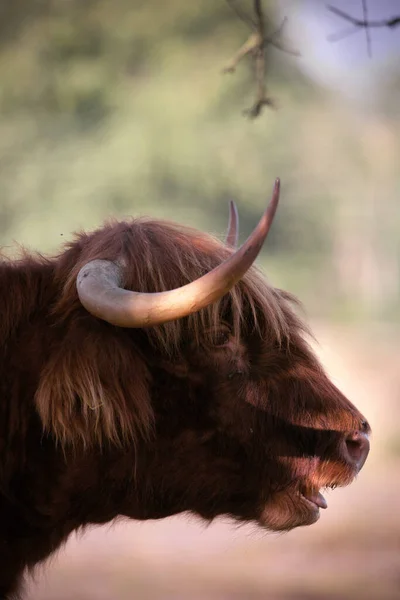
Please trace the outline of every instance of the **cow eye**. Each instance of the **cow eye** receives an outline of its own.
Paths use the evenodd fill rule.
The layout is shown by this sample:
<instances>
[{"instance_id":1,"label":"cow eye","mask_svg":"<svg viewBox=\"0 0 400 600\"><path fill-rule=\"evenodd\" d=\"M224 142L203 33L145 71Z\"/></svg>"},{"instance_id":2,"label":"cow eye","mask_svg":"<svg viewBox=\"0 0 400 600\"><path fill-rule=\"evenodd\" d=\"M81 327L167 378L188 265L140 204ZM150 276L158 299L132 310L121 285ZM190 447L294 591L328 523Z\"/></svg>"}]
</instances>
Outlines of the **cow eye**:
<instances>
[{"instance_id":1,"label":"cow eye","mask_svg":"<svg viewBox=\"0 0 400 600\"><path fill-rule=\"evenodd\" d=\"M205 348L216 347L216 348L225 346L230 341L231 337L231 332L229 327L221 324L218 329L211 329L205 330L204 334L203 343Z\"/></svg>"},{"instance_id":2,"label":"cow eye","mask_svg":"<svg viewBox=\"0 0 400 600\"><path fill-rule=\"evenodd\" d=\"M229 342L230 338L230 332L228 331L219 331L215 336L215 345L217 346L221 346L225 345Z\"/></svg>"}]
</instances>

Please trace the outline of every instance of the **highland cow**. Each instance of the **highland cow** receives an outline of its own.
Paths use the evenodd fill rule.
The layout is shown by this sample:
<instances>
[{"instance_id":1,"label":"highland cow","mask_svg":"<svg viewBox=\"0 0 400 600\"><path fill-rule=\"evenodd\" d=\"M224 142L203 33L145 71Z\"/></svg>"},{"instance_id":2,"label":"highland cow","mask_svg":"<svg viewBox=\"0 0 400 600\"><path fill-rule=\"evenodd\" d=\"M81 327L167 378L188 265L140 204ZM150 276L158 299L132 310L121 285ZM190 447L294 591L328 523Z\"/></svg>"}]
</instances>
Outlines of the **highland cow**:
<instances>
[{"instance_id":1,"label":"highland cow","mask_svg":"<svg viewBox=\"0 0 400 600\"><path fill-rule=\"evenodd\" d=\"M237 250L237 214L233 205L226 244L201 232L167 222L143 219L108 224L90 234L80 234L55 259L25 254L18 260L3 259L0 265L1 310L0 327L0 598L13 598L20 592L24 572L50 556L75 530L89 525L105 523L120 515L139 520L162 518L187 511L209 521L223 514L277 532L315 523L326 503L319 489L350 484L368 457L370 425L329 379L308 344L306 328L297 314L294 297L269 285L253 264L268 233L278 202L280 183L277 179L271 201L257 227L243 245Z\"/></svg>"}]
</instances>

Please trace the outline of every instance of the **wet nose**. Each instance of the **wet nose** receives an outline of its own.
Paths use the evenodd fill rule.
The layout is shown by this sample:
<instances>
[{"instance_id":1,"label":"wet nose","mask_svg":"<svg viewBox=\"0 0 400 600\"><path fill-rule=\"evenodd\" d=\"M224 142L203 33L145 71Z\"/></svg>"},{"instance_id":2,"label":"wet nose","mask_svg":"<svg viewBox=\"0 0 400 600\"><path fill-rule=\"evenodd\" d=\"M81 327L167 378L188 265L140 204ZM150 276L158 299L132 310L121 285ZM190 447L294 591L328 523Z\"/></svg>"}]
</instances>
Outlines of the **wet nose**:
<instances>
[{"instance_id":1,"label":"wet nose","mask_svg":"<svg viewBox=\"0 0 400 600\"><path fill-rule=\"evenodd\" d=\"M346 459L355 466L358 470L361 469L365 462L369 452L370 446L368 436L366 433L359 431L354 431L347 435L344 446Z\"/></svg>"}]
</instances>

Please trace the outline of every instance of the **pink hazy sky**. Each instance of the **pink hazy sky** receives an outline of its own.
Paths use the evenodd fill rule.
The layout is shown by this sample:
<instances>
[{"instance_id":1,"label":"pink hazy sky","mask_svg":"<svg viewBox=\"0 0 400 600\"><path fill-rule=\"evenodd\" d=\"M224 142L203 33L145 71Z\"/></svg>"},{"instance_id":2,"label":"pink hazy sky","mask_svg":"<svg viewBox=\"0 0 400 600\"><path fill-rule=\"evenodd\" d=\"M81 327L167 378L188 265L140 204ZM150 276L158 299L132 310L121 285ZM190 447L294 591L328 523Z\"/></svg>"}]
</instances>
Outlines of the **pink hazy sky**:
<instances>
[{"instance_id":1,"label":"pink hazy sky","mask_svg":"<svg viewBox=\"0 0 400 600\"><path fill-rule=\"evenodd\" d=\"M288 20L286 33L292 44L302 55L297 60L300 68L315 81L344 95L360 100L367 94L379 102L379 96L400 74L400 25L391 29L386 27L370 29L372 59L368 54L365 29L360 29L336 42L329 41L329 35L352 29L352 25L328 10L328 5L334 6L357 18L363 18L362 0L282 0L276 4L280 18L286 16ZM367 0L368 20L381 20L400 15L400 0Z\"/></svg>"}]
</instances>

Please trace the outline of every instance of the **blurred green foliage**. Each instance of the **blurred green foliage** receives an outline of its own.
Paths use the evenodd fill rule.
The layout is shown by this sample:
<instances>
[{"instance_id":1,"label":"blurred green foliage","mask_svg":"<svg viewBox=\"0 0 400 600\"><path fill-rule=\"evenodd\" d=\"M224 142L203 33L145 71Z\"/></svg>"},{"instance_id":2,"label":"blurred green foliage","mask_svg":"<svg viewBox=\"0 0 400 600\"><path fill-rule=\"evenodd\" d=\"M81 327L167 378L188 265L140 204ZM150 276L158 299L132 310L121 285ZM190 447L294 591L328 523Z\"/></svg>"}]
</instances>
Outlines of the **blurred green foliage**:
<instances>
[{"instance_id":1,"label":"blurred green foliage","mask_svg":"<svg viewBox=\"0 0 400 600\"><path fill-rule=\"evenodd\" d=\"M240 209L242 241L257 221L277 175L282 178L283 190L279 214L261 260L273 283L296 292L315 316L358 319L396 317L399 312L399 210L399 123L374 115L355 119L341 104L311 86L299 73L295 62L287 62L281 54L269 49L268 88L280 107L251 122L242 116L242 110L251 104L255 90L251 68L246 61L233 76L220 74L224 65L249 33L224 0L200 0L196 2L148 0L16 0L0 13L3 18L0 30L0 180L2 192L0 206L0 242L13 254L13 240L41 251L54 251L75 229L95 227L109 216L146 214L173 219L223 235L226 224L228 200L234 197ZM272 21L274 4L266 3Z\"/></svg>"}]
</instances>

